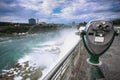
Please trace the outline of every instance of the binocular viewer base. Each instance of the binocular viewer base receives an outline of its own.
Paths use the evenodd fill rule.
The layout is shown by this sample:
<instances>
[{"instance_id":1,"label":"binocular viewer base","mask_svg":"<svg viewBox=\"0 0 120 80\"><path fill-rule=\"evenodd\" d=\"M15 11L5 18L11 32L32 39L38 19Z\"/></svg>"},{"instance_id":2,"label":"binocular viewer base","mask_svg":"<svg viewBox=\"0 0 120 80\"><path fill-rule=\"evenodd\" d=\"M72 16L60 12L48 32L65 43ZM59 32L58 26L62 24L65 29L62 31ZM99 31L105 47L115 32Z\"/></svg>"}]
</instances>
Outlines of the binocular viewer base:
<instances>
[{"instance_id":1,"label":"binocular viewer base","mask_svg":"<svg viewBox=\"0 0 120 80\"><path fill-rule=\"evenodd\" d=\"M90 58L89 57L86 61L90 64L95 66L99 66L103 64L102 63L100 60L99 63L94 63L90 62Z\"/></svg>"}]
</instances>

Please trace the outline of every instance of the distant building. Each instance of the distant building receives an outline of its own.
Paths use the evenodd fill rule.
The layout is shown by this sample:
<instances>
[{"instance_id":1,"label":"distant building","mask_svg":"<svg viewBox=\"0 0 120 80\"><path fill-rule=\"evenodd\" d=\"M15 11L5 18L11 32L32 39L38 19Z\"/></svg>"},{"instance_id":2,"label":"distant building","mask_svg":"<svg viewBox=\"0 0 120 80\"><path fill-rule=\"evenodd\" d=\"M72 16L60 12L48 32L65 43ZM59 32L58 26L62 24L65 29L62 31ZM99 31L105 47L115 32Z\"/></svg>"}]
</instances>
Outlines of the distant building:
<instances>
[{"instance_id":1,"label":"distant building","mask_svg":"<svg viewBox=\"0 0 120 80\"><path fill-rule=\"evenodd\" d=\"M37 17L37 24L39 24L39 19Z\"/></svg>"},{"instance_id":2,"label":"distant building","mask_svg":"<svg viewBox=\"0 0 120 80\"><path fill-rule=\"evenodd\" d=\"M76 24L74 20L72 23L72 26L76 26L74 25Z\"/></svg>"},{"instance_id":3,"label":"distant building","mask_svg":"<svg viewBox=\"0 0 120 80\"><path fill-rule=\"evenodd\" d=\"M29 24L34 25L36 24L36 19L32 18L28 20L29 22Z\"/></svg>"}]
</instances>

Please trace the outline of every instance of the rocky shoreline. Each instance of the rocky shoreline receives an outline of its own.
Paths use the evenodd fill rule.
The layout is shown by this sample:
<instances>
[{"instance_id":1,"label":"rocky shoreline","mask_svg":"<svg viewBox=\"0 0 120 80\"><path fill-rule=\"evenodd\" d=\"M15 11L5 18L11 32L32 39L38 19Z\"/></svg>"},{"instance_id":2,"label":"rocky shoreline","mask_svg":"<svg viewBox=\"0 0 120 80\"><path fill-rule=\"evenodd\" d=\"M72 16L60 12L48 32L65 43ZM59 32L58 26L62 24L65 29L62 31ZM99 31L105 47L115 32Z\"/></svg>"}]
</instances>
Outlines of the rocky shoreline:
<instances>
[{"instance_id":1,"label":"rocky shoreline","mask_svg":"<svg viewBox=\"0 0 120 80\"><path fill-rule=\"evenodd\" d=\"M42 75L42 70L45 68L42 68L38 67L40 68L33 67L29 65L29 61L27 61L22 64L18 63L13 66L10 70L3 70L2 74L0 74L0 80L14 80L19 78L20 80L24 80L28 79L33 80L38 80Z\"/></svg>"}]
</instances>

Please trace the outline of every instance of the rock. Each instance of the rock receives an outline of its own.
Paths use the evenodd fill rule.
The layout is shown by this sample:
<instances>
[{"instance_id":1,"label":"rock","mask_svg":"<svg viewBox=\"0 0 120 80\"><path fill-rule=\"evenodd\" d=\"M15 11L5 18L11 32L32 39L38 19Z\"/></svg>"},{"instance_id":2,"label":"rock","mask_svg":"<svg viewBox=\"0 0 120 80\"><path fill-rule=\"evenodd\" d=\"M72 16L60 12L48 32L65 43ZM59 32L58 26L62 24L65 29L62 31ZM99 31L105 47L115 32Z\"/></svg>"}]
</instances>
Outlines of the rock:
<instances>
[{"instance_id":1,"label":"rock","mask_svg":"<svg viewBox=\"0 0 120 80\"><path fill-rule=\"evenodd\" d=\"M14 75L10 75L10 74L7 76L8 80L14 80Z\"/></svg>"},{"instance_id":2,"label":"rock","mask_svg":"<svg viewBox=\"0 0 120 80\"><path fill-rule=\"evenodd\" d=\"M18 68L22 66L18 63L14 65L13 68Z\"/></svg>"},{"instance_id":3,"label":"rock","mask_svg":"<svg viewBox=\"0 0 120 80\"><path fill-rule=\"evenodd\" d=\"M3 80L14 80L15 75L16 76L20 76L22 79L20 80L25 80L29 78L31 79L29 80L38 80L38 77L39 79L42 75L42 70L45 68L37 68L36 70L36 67L30 66L29 65L29 61L27 61L23 63L23 65L19 63L18 63L13 66L14 67L9 70L6 70L5 73L0 75L0 80L2 79Z\"/></svg>"},{"instance_id":4,"label":"rock","mask_svg":"<svg viewBox=\"0 0 120 80\"><path fill-rule=\"evenodd\" d=\"M24 62L25 66L24 64L25 69L27 67L29 67L29 61Z\"/></svg>"},{"instance_id":5,"label":"rock","mask_svg":"<svg viewBox=\"0 0 120 80\"><path fill-rule=\"evenodd\" d=\"M30 80L38 80L42 75L41 69L39 68L37 69L33 72L32 73L30 76Z\"/></svg>"}]
</instances>

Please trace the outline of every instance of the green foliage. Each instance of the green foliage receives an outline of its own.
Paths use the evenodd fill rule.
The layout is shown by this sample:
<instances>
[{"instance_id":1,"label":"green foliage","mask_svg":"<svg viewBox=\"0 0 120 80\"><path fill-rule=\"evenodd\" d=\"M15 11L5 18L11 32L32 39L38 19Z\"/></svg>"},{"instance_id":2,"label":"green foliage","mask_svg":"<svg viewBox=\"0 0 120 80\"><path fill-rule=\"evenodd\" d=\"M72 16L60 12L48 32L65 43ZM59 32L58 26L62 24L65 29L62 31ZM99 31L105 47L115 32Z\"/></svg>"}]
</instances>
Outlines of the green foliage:
<instances>
[{"instance_id":1,"label":"green foliage","mask_svg":"<svg viewBox=\"0 0 120 80\"><path fill-rule=\"evenodd\" d=\"M30 24L24 23L18 23L6 22L0 22L0 27L3 26L12 26L16 25L27 26L32 26Z\"/></svg>"},{"instance_id":2,"label":"green foliage","mask_svg":"<svg viewBox=\"0 0 120 80\"><path fill-rule=\"evenodd\" d=\"M26 26L9 26L5 27L5 28L0 30L0 33L8 33L6 34L18 33L27 32L28 31L30 27Z\"/></svg>"},{"instance_id":3,"label":"green foliage","mask_svg":"<svg viewBox=\"0 0 120 80\"><path fill-rule=\"evenodd\" d=\"M43 23L33 26L33 28L28 32L30 33L43 32L51 31L56 30L60 28L63 28L63 24L50 24Z\"/></svg>"},{"instance_id":4,"label":"green foliage","mask_svg":"<svg viewBox=\"0 0 120 80\"><path fill-rule=\"evenodd\" d=\"M87 22L81 22L80 24L79 22L78 28L76 29L78 29L82 26L86 26Z\"/></svg>"},{"instance_id":5,"label":"green foliage","mask_svg":"<svg viewBox=\"0 0 120 80\"><path fill-rule=\"evenodd\" d=\"M115 25L120 25L120 19L114 19L116 20L112 20L114 26Z\"/></svg>"},{"instance_id":6,"label":"green foliage","mask_svg":"<svg viewBox=\"0 0 120 80\"><path fill-rule=\"evenodd\" d=\"M83 22L78 25L82 26L85 26L87 23L88 22Z\"/></svg>"},{"instance_id":7,"label":"green foliage","mask_svg":"<svg viewBox=\"0 0 120 80\"><path fill-rule=\"evenodd\" d=\"M53 24L48 24L44 22L41 23L36 25L32 25L25 23L16 23L4 22L0 22L0 36L3 35L11 34L16 33L14 34L19 33L23 33L27 32L30 33L43 32L51 31L63 28L65 27L64 24L57 24L51 23Z\"/></svg>"}]
</instances>

